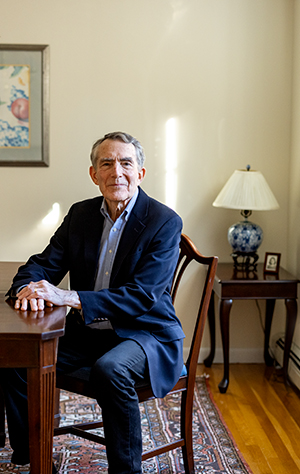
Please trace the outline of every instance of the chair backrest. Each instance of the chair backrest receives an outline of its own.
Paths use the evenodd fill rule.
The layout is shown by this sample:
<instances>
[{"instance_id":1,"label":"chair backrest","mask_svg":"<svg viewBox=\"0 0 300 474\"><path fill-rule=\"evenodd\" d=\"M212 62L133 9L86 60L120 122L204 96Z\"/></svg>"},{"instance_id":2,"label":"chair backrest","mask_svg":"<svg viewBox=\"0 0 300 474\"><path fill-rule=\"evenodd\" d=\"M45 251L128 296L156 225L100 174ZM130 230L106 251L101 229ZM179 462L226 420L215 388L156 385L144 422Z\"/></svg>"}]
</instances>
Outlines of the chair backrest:
<instances>
[{"instance_id":1,"label":"chair backrest","mask_svg":"<svg viewBox=\"0 0 300 474\"><path fill-rule=\"evenodd\" d=\"M171 293L172 299L174 303L183 274L189 264L193 261L195 261L206 267L206 278L202 289L202 293L197 317L195 325L189 353L186 364L191 380L195 377L203 332L213 287L218 261L218 257L214 256L210 257L203 256L188 236L182 233L180 247L180 253L176 269L174 275ZM200 288L196 290L200 292Z\"/></svg>"},{"instance_id":2,"label":"chair backrest","mask_svg":"<svg viewBox=\"0 0 300 474\"><path fill-rule=\"evenodd\" d=\"M11 285L13 277L14 277L18 270L18 268L25 262L19 262L1 261L0 264L0 294L6 293L9 289Z\"/></svg>"}]
</instances>

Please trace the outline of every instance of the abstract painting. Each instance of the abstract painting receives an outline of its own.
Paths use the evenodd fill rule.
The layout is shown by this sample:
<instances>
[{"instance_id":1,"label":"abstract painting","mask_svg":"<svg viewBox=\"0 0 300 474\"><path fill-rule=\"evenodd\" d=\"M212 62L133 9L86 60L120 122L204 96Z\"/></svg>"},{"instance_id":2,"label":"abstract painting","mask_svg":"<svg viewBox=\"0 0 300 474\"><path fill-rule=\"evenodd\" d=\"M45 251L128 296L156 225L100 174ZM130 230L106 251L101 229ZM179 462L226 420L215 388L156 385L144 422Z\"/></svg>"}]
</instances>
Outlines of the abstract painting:
<instances>
[{"instance_id":1,"label":"abstract painting","mask_svg":"<svg viewBox=\"0 0 300 474\"><path fill-rule=\"evenodd\" d=\"M49 166L49 54L47 45L10 45L0 44L0 166Z\"/></svg>"}]
</instances>

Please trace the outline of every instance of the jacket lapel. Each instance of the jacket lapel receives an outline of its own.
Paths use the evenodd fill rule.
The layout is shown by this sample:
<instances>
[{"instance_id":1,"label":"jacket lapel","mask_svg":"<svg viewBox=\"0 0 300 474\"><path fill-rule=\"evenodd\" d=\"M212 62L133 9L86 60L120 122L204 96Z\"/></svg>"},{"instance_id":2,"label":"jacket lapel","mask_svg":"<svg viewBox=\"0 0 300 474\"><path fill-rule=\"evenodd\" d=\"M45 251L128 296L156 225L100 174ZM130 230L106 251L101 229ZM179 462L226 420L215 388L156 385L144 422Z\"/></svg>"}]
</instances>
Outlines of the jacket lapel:
<instances>
[{"instance_id":1,"label":"jacket lapel","mask_svg":"<svg viewBox=\"0 0 300 474\"><path fill-rule=\"evenodd\" d=\"M93 205L88 213L85 217L84 224L84 243L85 265L85 275L88 288L93 289L94 287L95 277L98 263L99 255L100 242L102 233L104 218L100 212L101 204L103 199L104 198L100 197L94 200Z\"/></svg>"}]
</instances>

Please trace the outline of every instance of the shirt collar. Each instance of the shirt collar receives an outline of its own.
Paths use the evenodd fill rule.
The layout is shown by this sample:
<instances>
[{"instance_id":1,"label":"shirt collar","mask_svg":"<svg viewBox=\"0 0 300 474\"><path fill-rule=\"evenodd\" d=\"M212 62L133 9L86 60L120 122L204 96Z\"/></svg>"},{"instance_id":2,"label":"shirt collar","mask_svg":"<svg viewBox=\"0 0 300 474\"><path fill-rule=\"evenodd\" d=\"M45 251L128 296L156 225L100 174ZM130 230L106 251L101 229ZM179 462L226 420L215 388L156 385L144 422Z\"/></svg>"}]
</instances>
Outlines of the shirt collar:
<instances>
[{"instance_id":1,"label":"shirt collar","mask_svg":"<svg viewBox=\"0 0 300 474\"><path fill-rule=\"evenodd\" d=\"M130 200L126 207L122 213L119 217L119 218L124 215L124 219L127 221L132 210L135 204L139 193L139 190L138 187L136 191ZM109 217L108 209L106 200L104 198L101 205L100 211L104 217Z\"/></svg>"}]
</instances>

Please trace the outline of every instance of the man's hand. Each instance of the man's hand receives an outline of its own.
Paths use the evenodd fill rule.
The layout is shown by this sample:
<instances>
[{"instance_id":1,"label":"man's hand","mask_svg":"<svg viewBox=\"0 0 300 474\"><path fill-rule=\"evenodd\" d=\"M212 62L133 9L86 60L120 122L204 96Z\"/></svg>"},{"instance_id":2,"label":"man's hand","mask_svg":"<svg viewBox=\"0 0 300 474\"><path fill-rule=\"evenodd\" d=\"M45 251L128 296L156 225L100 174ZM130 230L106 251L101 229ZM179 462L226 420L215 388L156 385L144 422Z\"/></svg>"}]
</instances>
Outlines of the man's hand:
<instances>
[{"instance_id":1,"label":"man's hand","mask_svg":"<svg viewBox=\"0 0 300 474\"><path fill-rule=\"evenodd\" d=\"M44 310L45 306L52 307L53 305L58 306L62 306L66 305L77 309L81 309L81 303L77 291L62 290L44 280L36 282L31 282L17 294L17 299L15 303L15 309L20 309L23 311L30 309L33 311L40 311Z\"/></svg>"}]
</instances>

